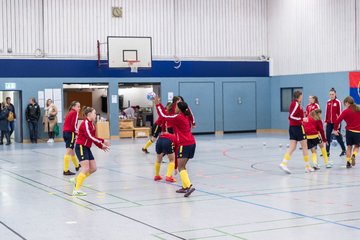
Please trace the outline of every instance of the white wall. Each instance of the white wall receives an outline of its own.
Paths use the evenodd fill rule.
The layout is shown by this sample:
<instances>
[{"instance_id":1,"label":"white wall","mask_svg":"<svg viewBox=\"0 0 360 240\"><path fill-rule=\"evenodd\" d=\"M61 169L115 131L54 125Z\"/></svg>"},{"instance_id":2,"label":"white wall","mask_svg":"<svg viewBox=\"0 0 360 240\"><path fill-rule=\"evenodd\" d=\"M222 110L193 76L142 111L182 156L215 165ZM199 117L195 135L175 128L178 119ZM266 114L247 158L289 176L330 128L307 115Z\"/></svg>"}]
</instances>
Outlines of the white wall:
<instances>
[{"instance_id":1,"label":"white wall","mask_svg":"<svg viewBox=\"0 0 360 240\"><path fill-rule=\"evenodd\" d=\"M268 6L268 29L269 55L273 60L273 75L302 74L307 73L347 71L356 69L356 54L359 56L356 52L355 35L355 0L270 0Z\"/></svg>"},{"instance_id":2,"label":"white wall","mask_svg":"<svg viewBox=\"0 0 360 240\"><path fill-rule=\"evenodd\" d=\"M98 115L99 113L101 117L108 119L108 113L106 113L102 112L102 107L101 109L102 104L101 97L103 96L107 96L107 89L95 89L92 93L92 98L93 108L95 108ZM109 108L108 111L109 113ZM111 102L111 99L110 100Z\"/></svg>"},{"instance_id":3,"label":"white wall","mask_svg":"<svg viewBox=\"0 0 360 240\"><path fill-rule=\"evenodd\" d=\"M8 56L29 55L34 56L38 53L37 49L43 49L43 36L42 19L43 15L42 8L42 0L33 0L29 1L15 0L0 0L0 56ZM8 54L8 50L13 52L9 53Z\"/></svg>"},{"instance_id":4,"label":"white wall","mask_svg":"<svg viewBox=\"0 0 360 240\"><path fill-rule=\"evenodd\" d=\"M134 106L138 105L141 107L152 107L153 104L152 101L148 101L146 97L147 93L152 92L153 92L153 88L151 87L144 88L142 87L136 88L138 87L133 87L135 88L119 88L119 92L118 90L119 95L124 95L124 108L128 106L128 101L130 101L130 106Z\"/></svg>"},{"instance_id":5,"label":"white wall","mask_svg":"<svg viewBox=\"0 0 360 240\"><path fill-rule=\"evenodd\" d=\"M97 59L96 41L106 42L107 35L128 36L152 36L154 58L173 59L175 55L181 58L192 57L205 57L209 58L220 57L257 57L261 55L267 55L266 0L124 0L33 0L29 1L19 0L0 0L0 26L5 25L5 31L0 33L0 56L7 57L17 54L24 55L33 54L37 48L41 49L46 57L83 58ZM123 8L123 18L113 18L111 11L112 6L118 6ZM106 56L106 46L102 45L102 56ZM14 53L7 53L7 48L12 48Z\"/></svg>"}]
</instances>

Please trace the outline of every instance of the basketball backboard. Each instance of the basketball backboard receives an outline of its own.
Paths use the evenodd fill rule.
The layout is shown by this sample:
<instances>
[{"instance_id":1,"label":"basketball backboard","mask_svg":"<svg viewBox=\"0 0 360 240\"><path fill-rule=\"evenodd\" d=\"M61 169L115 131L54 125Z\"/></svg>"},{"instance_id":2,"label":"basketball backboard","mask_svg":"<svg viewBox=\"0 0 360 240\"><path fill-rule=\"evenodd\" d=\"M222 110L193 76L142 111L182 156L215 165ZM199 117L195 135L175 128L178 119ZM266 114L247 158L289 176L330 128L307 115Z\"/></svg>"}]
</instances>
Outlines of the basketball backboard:
<instances>
[{"instance_id":1,"label":"basketball backboard","mask_svg":"<svg viewBox=\"0 0 360 240\"><path fill-rule=\"evenodd\" d=\"M152 68L152 41L151 37L144 37L112 36L108 36L107 40L108 50L108 60L109 68L128 68L132 65L136 65L137 68Z\"/></svg>"}]
</instances>

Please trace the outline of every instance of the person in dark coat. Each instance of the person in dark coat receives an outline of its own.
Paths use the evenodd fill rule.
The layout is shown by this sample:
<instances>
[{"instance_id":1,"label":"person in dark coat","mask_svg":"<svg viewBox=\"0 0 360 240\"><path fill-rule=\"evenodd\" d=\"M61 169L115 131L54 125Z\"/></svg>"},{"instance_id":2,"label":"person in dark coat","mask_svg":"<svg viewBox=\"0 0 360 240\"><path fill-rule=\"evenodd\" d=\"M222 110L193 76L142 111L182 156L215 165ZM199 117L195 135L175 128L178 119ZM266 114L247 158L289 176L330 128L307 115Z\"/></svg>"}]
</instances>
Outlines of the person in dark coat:
<instances>
[{"instance_id":1,"label":"person in dark coat","mask_svg":"<svg viewBox=\"0 0 360 240\"><path fill-rule=\"evenodd\" d=\"M9 131L10 138L11 136L14 131L14 120L16 119L15 108L13 104L11 103L11 99L10 97L6 97L6 104L8 109L13 113L13 118L15 118L11 121L9 121L9 130L10 132Z\"/></svg>"},{"instance_id":2,"label":"person in dark coat","mask_svg":"<svg viewBox=\"0 0 360 240\"><path fill-rule=\"evenodd\" d=\"M5 135L7 141L6 145L9 145L10 143L9 127L9 123L7 117L8 119L9 112L8 108L5 105L5 103L1 103L0 106L0 128L1 132L0 137L0 145L3 145L3 139Z\"/></svg>"},{"instance_id":3,"label":"person in dark coat","mask_svg":"<svg viewBox=\"0 0 360 240\"><path fill-rule=\"evenodd\" d=\"M38 123L40 116L40 108L36 101L34 97L32 97L31 99L30 97L29 103L26 109L25 116L26 116L26 120L28 123L30 135L30 139L32 143L37 143L38 129Z\"/></svg>"}]
</instances>

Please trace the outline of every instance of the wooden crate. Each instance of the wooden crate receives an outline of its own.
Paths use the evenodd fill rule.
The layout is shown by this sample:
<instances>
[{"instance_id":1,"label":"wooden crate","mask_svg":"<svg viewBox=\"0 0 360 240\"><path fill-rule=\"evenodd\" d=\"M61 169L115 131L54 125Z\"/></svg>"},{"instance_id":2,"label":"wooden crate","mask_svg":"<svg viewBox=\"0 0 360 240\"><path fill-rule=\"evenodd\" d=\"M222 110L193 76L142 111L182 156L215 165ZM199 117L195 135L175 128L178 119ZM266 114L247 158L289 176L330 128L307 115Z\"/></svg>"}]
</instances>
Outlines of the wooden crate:
<instances>
[{"instance_id":1,"label":"wooden crate","mask_svg":"<svg viewBox=\"0 0 360 240\"><path fill-rule=\"evenodd\" d=\"M121 138L133 138L134 136L134 130L132 130L120 129L119 136Z\"/></svg>"},{"instance_id":2,"label":"wooden crate","mask_svg":"<svg viewBox=\"0 0 360 240\"><path fill-rule=\"evenodd\" d=\"M134 121L131 119L121 119L119 122L119 128L122 129L133 129L134 127Z\"/></svg>"},{"instance_id":3,"label":"wooden crate","mask_svg":"<svg viewBox=\"0 0 360 240\"><path fill-rule=\"evenodd\" d=\"M149 137L150 133L150 128L146 127L142 127L140 128L134 128L134 134L135 138L144 137Z\"/></svg>"},{"instance_id":4,"label":"wooden crate","mask_svg":"<svg viewBox=\"0 0 360 240\"><path fill-rule=\"evenodd\" d=\"M102 138L105 139L110 139L110 131L109 122L97 122L96 125L96 137Z\"/></svg>"}]
</instances>

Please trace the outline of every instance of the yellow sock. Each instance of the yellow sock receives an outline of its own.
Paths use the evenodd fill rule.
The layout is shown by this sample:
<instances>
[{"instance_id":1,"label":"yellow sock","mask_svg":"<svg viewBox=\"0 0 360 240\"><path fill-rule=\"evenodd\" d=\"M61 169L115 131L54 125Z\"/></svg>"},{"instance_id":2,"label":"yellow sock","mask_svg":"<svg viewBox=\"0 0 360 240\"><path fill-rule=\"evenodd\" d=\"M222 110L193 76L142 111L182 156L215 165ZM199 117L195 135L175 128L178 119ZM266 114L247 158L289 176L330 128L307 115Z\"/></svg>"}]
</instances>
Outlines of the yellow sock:
<instances>
[{"instance_id":1,"label":"yellow sock","mask_svg":"<svg viewBox=\"0 0 360 240\"><path fill-rule=\"evenodd\" d=\"M89 172L88 172L84 175L86 175L86 178L92 174Z\"/></svg>"},{"instance_id":2,"label":"yellow sock","mask_svg":"<svg viewBox=\"0 0 360 240\"><path fill-rule=\"evenodd\" d=\"M182 170L181 172L180 170L180 175L182 183L183 183L183 187L188 188L189 188L191 184L190 180L188 176L187 170Z\"/></svg>"},{"instance_id":3,"label":"yellow sock","mask_svg":"<svg viewBox=\"0 0 360 240\"><path fill-rule=\"evenodd\" d=\"M155 176L159 176L160 174L160 167L161 163L155 162Z\"/></svg>"},{"instance_id":4,"label":"yellow sock","mask_svg":"<svg viewBox=\"0 0 360 240\"><path fill-rule=\"evenodd\" d=\"M72 161L75 167L78 168L79 166L79 162L78 164L77 158L74 154L73 156L71 156Z\"/></svg>"},{"instance_id":5,"label":"yellow sock","mask_svg":"<svg viewBox=\"0 0 360 240\"><path fill-rule=\"evenodd\" d=\"M149 148L152 144L153 143L152 140L149 139L145 145L144 148L145 149Z\"/></svg>"},{"instance_id":6,"label":"yellow sock","mask_svg":"<svg viewBox=\"0 0 360 240\"><path fill-rule=\"evenodd\" d=\"M69 169L70 162L70 158L71 156L66 154L64 157L64 172L67 172Z\"/></svg>"},{"instance_id":7,"label":"yellow sock","mask_svg":"<svg viewBox=\"0 0 360 240\"><path fill-rule=\"evenodd\" d=\"M316 165L318 164L317 159L317 154L316 153L312 153L312 160L313 164L317 164Z\"/></svg>"},{"instance_id":8,"label":"yellow sock","mask_svg":"<svg viewBox=\"0 0 360 240\"><path fill-rule=\"evenodd\" d=\"M170 177L171 177L173 172L175 168L175 163L174 162L170 162L168 165L167 171L167 175L165 176Z\"/></svg>"},{"instance_id":9,"label":"yellow sock","mask_svg":"<svg viewBox=\"0 0 360 240\"><path fill-rule=\"evenodd\" d=\"M325 147L324 147L322 148L321 149L322 155L324 159L324 161L326 165L329 163L327 152Z\"/></svg>"},{"instance_id":10,"label":"yellow sock","mask_svg":"<svg viewBox=\"0 0 360 240\"><path fill-rule=\"evenodd\" d=\"M353 154L355 157L358 155L358 152L354 151Z\"/></svg>"},{"instance_id":11,"label":"yellow sock","mask_svg":"<svg viewBox=\"0 0 360 240\"><path fill-rule=\"evenodd\" d=\"M351 158L347 157L346 156L346 161L350 163L351 163Z\"/></svg>"},{"instance_id":12,"label":"yellow sock","mask_svg":"<svg viewBox=\"0 0 360 240\"><path fill-rule=\"evenodd\" d=\"M310 156L307 155L303 156L305 164L306 167L310 167L309 162L309 157Z\"/></svg>"},{"instance_id":13,"label":"yellow sock","mask_svg":"<svg viewBox=\"0 0 360 240\"><path fill-rule=\"evenodd\" d=\"M287 152L284 156L283 160L281 164L285 166L288 164L286 163L290 160L290 156Z\"/></svg>"},{"instance_id":14,"label":"yellow sock","mask_svg":"<svg viewBox=\"0 0 360 240\"><path fill-rule=\"evenodd\" d=\"M81 171L80 173L76 178L76 185L75 189L78 190L80 189L83 183L87 176L83 173Z\"/></svg>"}]
</instances>

